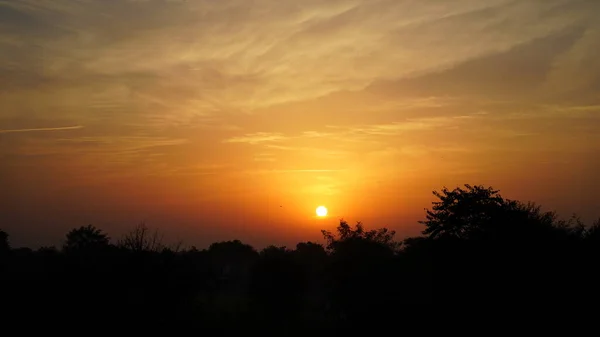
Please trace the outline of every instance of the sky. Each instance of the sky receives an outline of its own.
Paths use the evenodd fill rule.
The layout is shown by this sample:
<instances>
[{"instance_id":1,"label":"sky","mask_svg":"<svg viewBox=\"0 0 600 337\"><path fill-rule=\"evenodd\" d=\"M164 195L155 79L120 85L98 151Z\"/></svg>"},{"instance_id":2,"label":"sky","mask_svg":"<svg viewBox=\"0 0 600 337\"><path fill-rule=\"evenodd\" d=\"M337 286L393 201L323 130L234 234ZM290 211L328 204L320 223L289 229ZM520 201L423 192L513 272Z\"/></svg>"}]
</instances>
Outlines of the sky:
<instances>
[{"instance_id":1,"label":"sky","mask_svg":"<svg viewBox=\"0 0 600 337\"><path fill-rule=\"evenodd\" d=\"M420 234L426 209L434 199L431 191L467 184L493 186L506 198L536 202L566 218L576 213L589 223L600 216L600 24L600 1L594 0L326 0L145 0L0 0L0 227L9 233L13 246L59 245L67 230L92 223L116 239L142 221L174 240L201 247L215 241L239 239L259 247L272 244L291 246L300 241L320 239L320 229L333 229L339 218L363 222L367 228L387 227L396 230L398 238ZM315 218L315 208L322 204L330 210L326 218Z\"/></svg>"}]
</instances>

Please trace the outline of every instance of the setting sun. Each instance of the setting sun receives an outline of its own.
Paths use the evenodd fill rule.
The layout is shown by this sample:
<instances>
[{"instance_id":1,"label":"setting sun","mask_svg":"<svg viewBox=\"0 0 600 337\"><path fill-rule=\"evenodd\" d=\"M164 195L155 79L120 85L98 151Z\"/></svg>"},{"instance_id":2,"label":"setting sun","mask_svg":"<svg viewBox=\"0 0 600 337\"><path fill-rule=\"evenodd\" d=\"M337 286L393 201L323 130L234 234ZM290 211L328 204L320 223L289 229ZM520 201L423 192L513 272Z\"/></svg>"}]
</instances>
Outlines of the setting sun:
<instances>
[{"instance_id":1,"label":"setting sun","mask_svg":"<svg viewBox=\"0 0 600 337\"><path fill-rule=\"evenodd\" d=\"M328 212L327 208L323 206L319 206L318 208L317 206L316 212L317 216L322 217L326 216L328 213Z\"/></svg>"}]
</instances>

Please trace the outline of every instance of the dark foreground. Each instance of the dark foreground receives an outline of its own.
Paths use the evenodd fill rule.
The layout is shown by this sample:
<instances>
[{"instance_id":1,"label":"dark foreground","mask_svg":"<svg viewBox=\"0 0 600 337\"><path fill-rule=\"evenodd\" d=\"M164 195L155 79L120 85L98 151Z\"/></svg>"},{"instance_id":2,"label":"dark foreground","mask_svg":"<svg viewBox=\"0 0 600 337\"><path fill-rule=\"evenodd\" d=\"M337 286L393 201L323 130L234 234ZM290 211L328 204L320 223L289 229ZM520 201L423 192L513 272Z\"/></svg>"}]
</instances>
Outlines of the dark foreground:
<instances>
[{"instance_id":1,"label":"dark foreground","mask_svg":"<svg viewBox=\"0 0 600 337\"><path fill-rule=\"evenodd\" d=\"M4 327L15 325L18 332L53 325L70 332L90 333L104 329L115 331L133 330L139 334L182 331L208 336L240 334L290 336L339 335L364 329L427 330L431 324L456 315L472 322L475 313L504 322L513 322L517 312L529 313L528 323L544 312L553 312L565 320L568 312L583 311L594 314L599 303L600 222L586 227L577 220L559 221L553 213L545 213L533 205L504 199L493 189L467 186L435 193L439 199L427 213L422 237L394 241L394 233L386 229L366 230L359 224L353 227L342 221L336 233L322 232L328 244L300 243L292 250L281 247L269 247L259 252L239 241L219 242L204 250L190 249L181 250L163 245L156 234L142 225L114 244L99 230L89 225L69 232L63 249L43 248L36 251L10 248L7 234L3 235L0 259Z\"/></svg>"}]
</instances>

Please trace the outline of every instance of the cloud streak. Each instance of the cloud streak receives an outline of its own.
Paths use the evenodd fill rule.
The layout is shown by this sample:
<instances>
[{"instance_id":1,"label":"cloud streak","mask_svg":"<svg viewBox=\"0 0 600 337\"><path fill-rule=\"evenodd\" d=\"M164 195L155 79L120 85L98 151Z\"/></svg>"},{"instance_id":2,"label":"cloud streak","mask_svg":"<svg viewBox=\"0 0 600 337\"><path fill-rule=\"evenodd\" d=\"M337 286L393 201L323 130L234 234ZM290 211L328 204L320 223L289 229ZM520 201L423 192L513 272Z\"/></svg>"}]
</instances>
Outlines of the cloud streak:
<instances>
[{"instance_id":1,"label":"cloud streak","mask_svg":"<svg viewBox=\"0 0 600 337\"><path fill-rule=\"evenodd\" d=\"M254 145L255 144L270 142L274 142L284 140L289 138L280 133L258 132L256 133L246 134L246 135L234 137L225 140L224 142L229 143L245 143Z\"/></svg>"},{"instance_id":2,"label":"cloud streak","mask_svg":"<svg viewBox=\"0 0 600 337\"><path fill-rule=\"evenodd\" d=\"M85 126L79 125L75 125L77 126L54 127L48 128L30 128L16 129L12 129L4 130L0 129L0 134L9 133L16 133L31 132L52 131L57 131L72 130L81 129Z\"/></svg>"}]
</instances>

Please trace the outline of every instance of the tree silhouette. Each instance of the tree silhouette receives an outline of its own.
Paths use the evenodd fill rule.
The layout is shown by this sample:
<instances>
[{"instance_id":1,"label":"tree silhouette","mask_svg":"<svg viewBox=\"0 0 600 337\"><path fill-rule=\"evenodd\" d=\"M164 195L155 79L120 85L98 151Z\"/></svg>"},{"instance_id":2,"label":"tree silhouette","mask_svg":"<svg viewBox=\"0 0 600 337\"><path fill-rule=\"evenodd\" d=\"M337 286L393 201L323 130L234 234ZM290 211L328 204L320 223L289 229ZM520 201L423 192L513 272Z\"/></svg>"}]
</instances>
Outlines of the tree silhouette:
<instances>
[{"instance_id":1,"label":"tree silhouette","mask_svg":"<svg viewBox=\"0 0 600 337\"><path fill-rule=\"evenodd\" d=\"M370 243L384 247L392 251L396 251L402 243L394 241L395 231L391 231L386 228L366 231L361 222L357 222L353 230L346 221L342 219L337 228L337 236L329 231L323 230L321 232L327 242L326 248L330 251L335 251L339 249L341 245L346 245L352 243Z\"/></svg>"},{"instance_id":2,"label":"tree silhouette","mask_svg":"<svg viewBox=\"0 0 600 337\"><path fill-rule=\"evenodd\" d=\"M215 242L206 248L166 249L158 232L140 224L118 242L121 249L113 248L107 235L91 225L74 229L67 233L63 251L48 247L35 250L27 248L10 249L7 234L0 230L0 253L0 276L3 305L15 313L29 312L29 318L72 317L80 324L95 324L100 317L108 329L124 325L139 329L184 326L198 329L192 333L208 335L232 335L236 333L271 332L288 336L323 335L339 335L361 324L380 324L403 318L403 326L417 323L411 319L417 315L430 320L432 311L459 303L482 311L513 305L533 309L548 305L572 308L595 305L600 297L600 287L593 286L600 280L596 270L600 257L600 219L587 227L577 216L562 221L554 212L543 211L537 204L504 199L497 190L482 186L465 185L452 190L444 188L435 194L437 198L421 223L425 227L421 235L396 242L395 232L384 228L368 230L359 222L352 226L342 219L334 231L321 231L327 243L301 242L293 250L278 246L268 246L260 251L238 240ZM45 310L47 303L62 303L51 310Z\"/></svg>"},{"instance_id":3,"label":"tree silhouette","mask_svg":"<svg viewBox=\"0 0 600 337\"><path fill-rule=\"evenodd\" d=\"M600 219L598 219L588 228L584 230L583 236L588 239L600 243Z\"/></svg>"},{"instance_id":4,"label":"tree silhouette","mask_svg":"<svg viewBox=\"0 0 600 337\"><path fill-rule=\"evenodd\" d=\"M147 225L143 222L138 225L130 232L124 235L124 237L118 242L118 246L134 252L161 252L165 247L163 243L163 237L157 230L151 231Z\"/></svg>"},{"instance_id":5,"label":"tree silhouette","mask_svg":"<svg viewBox=\"0 0 600 337\"><path fill-rule=\"evenodd\" d=\"M426 209L426 221L418 221L427 227L422 233L430 238L449 237L460 238L458 239L466 238L478 232L486 225L498 214L498 210L505 206L506 202L498 193L500 191L480 186L473 186L466 184L464 189L458 187L453 190L449 190L445 187L439 192L434 190L433 194L440 200L433 203L432 210Z\"/></svg>"},{"instance_id":6,"label":"tree silhouette","mask_svg":"<svg viewBox=\"0 0 600 337\"><path fill-rule=\"evenodd\" d=\"M340 318L350 320L376 316L382 313L383 308L390 304L386 302L391 298L382 293L375 294L366 290L378 288L387 289L395 282L392 276L392 268L393 260L400 246L399 242L394 241L395 232L384 228L376 230L365 230L361 223L357 223L354 229L350 227L346 221L340 220L336 235L328 231L321 231L327 242L327 248L331 255L330 264L328 270L328 286L334 308Z\"/></svg>"},{"instance_id":7,"label":"tree silhouette","mask_svg":"<svg viewBox=\"0 0 600 337\"><path fill-rule=\"evenodd\" d=\"M63 246L63 250L68 253L83 252L92 252L100 250L109 246L110 238L99 229L91 225L71 230L66 236L66 241Z\"/></svg>"},{"instance_id":8,"label":"tree silhouette","mask_svg":"<svg viewBox=\"0 0 600 337\"><path fill-rule=\"evenodd\" d=\"M260 258L253 267L252 271L251 292L255 300L256 305L260 307L271 316L277 316L279 320L283 320L300 311L300 304L305 288L305 276L301 267L293 257L293 252L284 247L268 246L260 252Z\"/></svg>"},{"instance_id":9,"label":"tree silhouette","mask_svg":"<svg viewBox=\"0 0 600 337\"><path fill-rule=\"evenodd\" d=\"M293 253L298 261L302 264L308 266L306 267L312 266L316 267L323 264L327 258L327 253L324 247L320 244L308 241L310 242L301 242L296 245L296 249Z\"/></svg>"},{"instance_id":10,"label":"tree silhouette","mask_svg":"<svg viewBox=\"0 0 600 337\"><path fill-rule=\"evenodd\" d=\"M234 279L242 277L259 256L255 249L251 246L243 243L239 240L229 241L219 242L211 244L208 250L208 253L213 263L214 270L221 279Z\"/></svg>"},{"instance_id":11,"label":"tree silhouette","mask_svg":"<svg viewBox=\"0 0 600 337\"><path fill-rule=\"evenodd\" d=\"M10 251L9 236L6 232L0 229L0 253L5 253L9 251Z\"/></svg>"},{"instance_id":12,"label":"tree silhouette","mask_svg":"<svg viewBox=\"0 0 600 337\"><path fill-rule=\"evenodd\" d=\"M498 303L510 301L519 301L523 303L535 303L543 301L549 288L557 296L570 296L559 288L569 285L575 286L565 275L577 275L583 249L583 242L589 230L575 217L568 221L559 220L555 212L545 211L536 203L504 199L497 190L490 187L465 185L465 188L445 189L433 193L440 200L433 202L432 210L427 210L425 221L421 221L426 227L423 233L428 240L407 240L408 252L429 260L433 278L446 280L446 287L456 291L442 293L439 297L447 301L462 301L480 305L485 302ZM488 288L493 284L500 287L494 292ZM486 298L480 297L481 292L488 294Z\"/></svg>"},{"instance_id":13,"label":"tree silhouette","mask_svg":"<svg viewBox=\"0 0 600 337\"><path fill-rule=\"evenodd\" d=\"M296 245L296 249L292 253L294 260L302 270L304 281L304 293L305 299L304 306L304 310L312 313L317 312L324 314L324 310L326 306L326 299L325 279L324 275L326 270L329 257L324 247L320 244L312 242L301 242Z\"/></svg>"},{"instance_id":14,"label":"tree silhouette","mask_svg":"<svg viewBox=\"0 0 600 337\"><path fill-rule=\"evenodd\" d=\"M426 221L418 221L427 227L422 233L431 239L482 239L509 240L518 239L522 240L533 237L550 236L552 231L561 230L555 212L543 212L540 206L533 203L524 203L503 198L498 191L490 187L478 186L473 186L466 184L464 189L459 187L452 190L444 188L440 191L432 192L439 200L433 202L432 210L426 209Z\"/></svg>"}]
</instances>

